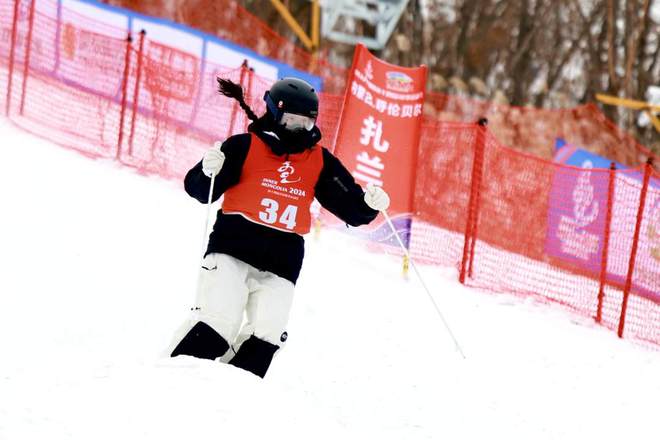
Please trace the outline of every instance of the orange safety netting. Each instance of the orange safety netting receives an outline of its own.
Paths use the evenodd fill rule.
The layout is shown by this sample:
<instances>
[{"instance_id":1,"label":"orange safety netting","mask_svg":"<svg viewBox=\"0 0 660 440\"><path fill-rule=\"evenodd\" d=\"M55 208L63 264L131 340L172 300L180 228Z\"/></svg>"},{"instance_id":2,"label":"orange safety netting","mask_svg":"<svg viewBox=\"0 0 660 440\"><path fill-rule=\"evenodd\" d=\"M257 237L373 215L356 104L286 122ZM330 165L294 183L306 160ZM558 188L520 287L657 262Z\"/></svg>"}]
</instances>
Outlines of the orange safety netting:
<instances>
[{"instance_id":1,"label":"orange safety netting","mask_svg":"<svg viewBox=\"0 0 660 440\"><path fill-rule=\"evenodd\" d=\"M177 20L195 28L217 36L225 40L250 49L259 54L282 62L300 70L309 72L322 78L325 90L331 93L340 93L344 90L347 70L332 64L323 57L314 56L290 41L276 33L265 23L245 9L238 2L231 0L217 0L212 2L208 2L202 6L197 2L183 2L177 6ZM159 2L147 2L131 0L106 0L105 3L123 6L147 15L160 14L162 9L167 9Z\"/></svg>"},{"instance_id":2,"label":"orange safety netting","mask_svg":"<svg viewBox=\"0 0 660 440\"><path fill-rule=\"evenodd\" d=\"M488 118L490 129L501 143L550 159L554 152L554 142L557 137L563 138L571 144L630 166L634 166L644 162L652 153L606 117L595 104L588 104L568 109L544 109L499 105L492 102L439 93L427 93L425 112L431 118L446 121L474 122L483 117ZM335 95L343 93L348 71L319 57L315 57L276 33L263 22L232 0L220 0L214 4L218 12L211 17L188 17L188 23L194 26L210 26L221 29L219 36L264 55L317 75L323 79L325 92Z\"/></svg>"},{"instance_id":3,"label":"orange safety netting","mask_svg":"<svg viewBox=\"0 0 660 440\"><path fill-rule=\"evenodd\" d=\"M502 137L510 129L507 121L522 127L530 140L535 132L549 143L559 134L574 144L589 147L631 139L607 124L594 107L586 106L564 111L549 111L494 107L476 102L432 96L428 103L441 114L426 115L420 140L411 249L413 256L425 262L456 267L464 274L467 285L540 297L563 304L586 316L599 317L603 324L617 330L625 316L625 336L660 344L660 194L658 174L644 176L646 167L617 172L613 178L608 170L570 168L503 146ZM143 172L179 180L214 141L245 130L248 120L235 102L216 93L216 76L228 77L244 86L248 102L258 114L264 111L262 96L271 84L247 68L232 68L208 63L184 52L149 40L138 33L128 42L119 29L97 27L97 33L80 24L87 19L67 10L62 13L70 19L61 24L50 14L36 11L30 27L28 0L19 4L21 12L13 39L14 1L0 0L0 28L9 38L0 40L0 91L0 106L18 126L94 157L114 158ZM343 96L324 92L321 96L320 121L325 144L332 149ZM488 131L473 122L482 115L490 119ZM641 146L629 142L628 155L643 151ZM642 188L646 188L644 208L638 217ZM629 283L628 276L633 248L637 251ZM614 156L624 163L640 163L631 155L627 161ZM515 143L526 137L519 133L512 138ZM465 122L445 122L449 117ZM624 291L631 293L624 302Z\"/></svg>"},{"instance_id":4,"label":"orange safety netting","mask_svg":"<svg viewBox=\"0 0 660 440\"><path fill-rule=\"evenodd\" d=\"M597 318L605 325L618 330L622 316L623 293L628 275L633 242L637 240L637 250L632 272L629 303L625 315L625 334L656 343L660 340L660 180L657 172L650 177L636 240L635 235L643 183L643 169L610 172L602 169L577 168L558 164L502 146L489 131L481 130L477 124L426 122L420 144L415 210L417 225L413 225L411 253L424 261L461 268L465 264L466 284L498 292L510 292L542 298L568 306L582 315ZM601 278L603 282L603 296L599 307ZM468 232L473 235L465 245Z\"/></svg>"},{"instance_id":5,"label":"orange safety netting","mask_svg":"<svg viewBox=\"0 0 660 440\"><path fill-rule=\"evenodd\" d=\"M607 118L596 105L592 103L568 109L543 109L496 104L492 102L436 93L429 93L426 100L426 113L430 117L444 121L459 121L472 122L484 117L488 119L489 129L502 144L546 158L553 158L555 138L561 138L573 145L630 166L634 166L645 162L648 157L658 159L652 152Z\"/></svg>"}]
</instances>

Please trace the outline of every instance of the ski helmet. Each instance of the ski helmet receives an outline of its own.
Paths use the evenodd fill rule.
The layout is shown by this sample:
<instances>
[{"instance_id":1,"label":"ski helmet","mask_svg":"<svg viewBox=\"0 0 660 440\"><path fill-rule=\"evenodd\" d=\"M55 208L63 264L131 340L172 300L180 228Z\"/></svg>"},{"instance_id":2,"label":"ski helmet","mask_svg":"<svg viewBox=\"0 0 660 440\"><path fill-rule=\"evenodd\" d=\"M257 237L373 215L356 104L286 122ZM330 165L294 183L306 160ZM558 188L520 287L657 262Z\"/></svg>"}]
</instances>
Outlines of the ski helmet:
<instances>
[{"instance_id":1,"label":"ski helmet","mask_svg":"<svg viewBox=\"0 0 660 440\"><path fill-rule=\"evenodd\" d=\"M316 120L318 113L319 98L314 89L310 84L303 80L291 77L287 77L275 82L269 90L265 92L264 99L268 109L278 123L280 123L284 114L291 114L303 116L311 119Z\"/></svg>"}]
</instances>

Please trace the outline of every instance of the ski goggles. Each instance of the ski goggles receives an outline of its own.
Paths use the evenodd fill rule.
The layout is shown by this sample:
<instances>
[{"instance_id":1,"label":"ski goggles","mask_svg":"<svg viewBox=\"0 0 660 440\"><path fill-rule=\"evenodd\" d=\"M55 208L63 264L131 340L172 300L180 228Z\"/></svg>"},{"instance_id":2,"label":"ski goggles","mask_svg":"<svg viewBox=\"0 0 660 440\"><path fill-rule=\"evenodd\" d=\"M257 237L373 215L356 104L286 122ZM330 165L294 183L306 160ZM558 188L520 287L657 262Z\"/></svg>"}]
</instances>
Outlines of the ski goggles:
<instances>
[{"instance_id":1,"label":"ski goggles","mask_svg":"<svg viewBox=\"0 0 660 440\"><path fill-rule=\"evenodd\" d=\"M296 131L304 129L308 131L311 131L315 125L316 119L311 117L306 116L293 113L283 112L280 120L280 124L284 126L289 130Z\"/></svg>"}]
</instances>

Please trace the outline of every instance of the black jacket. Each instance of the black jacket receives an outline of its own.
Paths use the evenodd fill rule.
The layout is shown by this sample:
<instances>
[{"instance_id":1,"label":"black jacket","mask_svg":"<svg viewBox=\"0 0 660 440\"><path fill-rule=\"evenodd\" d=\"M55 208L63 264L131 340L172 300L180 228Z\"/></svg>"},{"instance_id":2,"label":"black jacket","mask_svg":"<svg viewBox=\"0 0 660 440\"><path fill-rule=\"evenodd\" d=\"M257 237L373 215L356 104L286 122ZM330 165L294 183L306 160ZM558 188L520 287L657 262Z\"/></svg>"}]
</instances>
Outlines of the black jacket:
<instances>
[{"instance_id":1,"label":"black jacket","mask_svg":"<svg viewBox=\"0 0 660 440\"><path fill-rule=\"evenodd\" d=\"M240 215L232 214L228 215L219 210L206 253L225 253L245 262L260 270L269 271L296 284L300 272L304 255L304 238L298 234L281 231L249 221ZM315 197L323 207L349 225L357 226L369 223L377 216L378 212L368 207L364 201L364 192L341 162L323 147L323 167L315 187ZM221 149L225 155L225 161L221 170L215 180L212 201L218 200L225 191L238 182L250 145L251 137L249 133L231 136L222 145ZM204 175L201 161L187 173L184 183L186 192L201 203L207 203L211 179ZM278 155L286 155L286 148L282 148L278 138L261 130L252 130Z\"/></svg>"}]
</instances>

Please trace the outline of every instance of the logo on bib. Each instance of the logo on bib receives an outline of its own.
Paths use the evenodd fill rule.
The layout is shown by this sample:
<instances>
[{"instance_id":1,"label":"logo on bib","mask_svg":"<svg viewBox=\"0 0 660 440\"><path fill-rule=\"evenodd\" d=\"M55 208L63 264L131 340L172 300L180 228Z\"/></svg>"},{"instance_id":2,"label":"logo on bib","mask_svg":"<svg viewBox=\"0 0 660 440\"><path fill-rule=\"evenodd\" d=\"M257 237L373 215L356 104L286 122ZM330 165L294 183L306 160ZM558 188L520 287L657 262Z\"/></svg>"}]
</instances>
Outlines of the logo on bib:
<instances>
[{"instance_id":1,"label":"logo on bib","mask_svg":"<svg viewBox=\"0 0 660 440\"><path fill-rule=\"evenodd\" d=\"M301 182L301 178L299 177L296 179L290 180L289 178L296 172L290 161L286 161L277 170L280 174L280 183L285 184Z\"/></svg>"}]
</instances>

